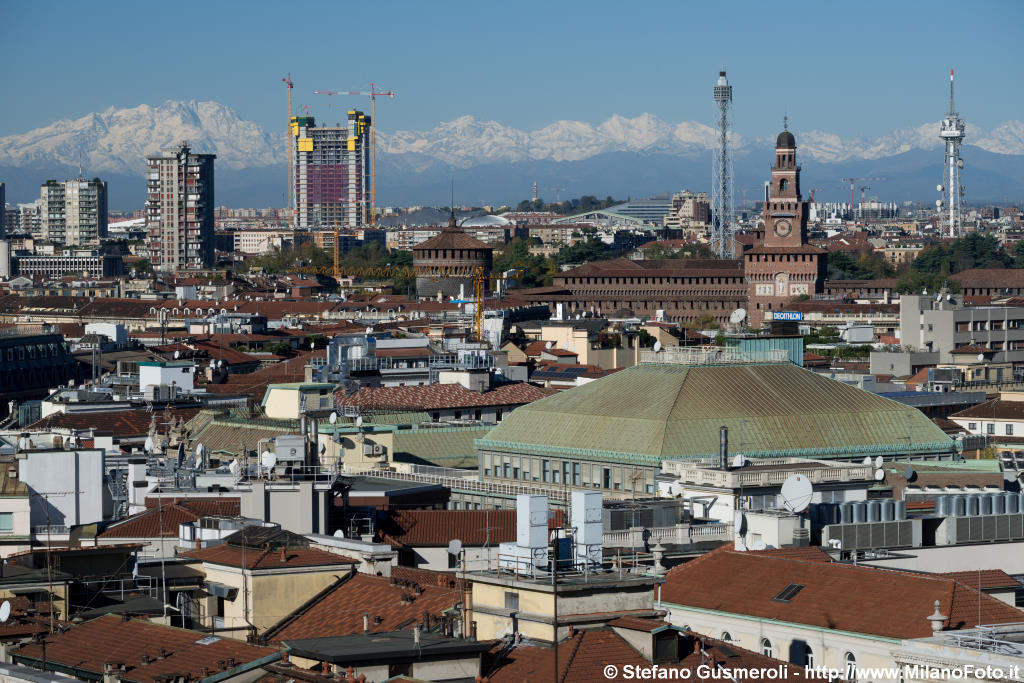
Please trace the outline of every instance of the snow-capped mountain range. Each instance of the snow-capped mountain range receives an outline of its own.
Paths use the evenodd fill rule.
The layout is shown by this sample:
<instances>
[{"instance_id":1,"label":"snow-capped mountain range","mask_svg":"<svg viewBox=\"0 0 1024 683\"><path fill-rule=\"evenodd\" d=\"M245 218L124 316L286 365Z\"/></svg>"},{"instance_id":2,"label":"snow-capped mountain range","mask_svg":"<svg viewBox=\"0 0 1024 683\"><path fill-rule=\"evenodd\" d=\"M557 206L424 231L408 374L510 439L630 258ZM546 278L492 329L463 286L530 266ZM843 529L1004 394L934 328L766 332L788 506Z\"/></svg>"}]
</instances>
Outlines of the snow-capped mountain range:
<instances>
[{"instance_id":1,"label":"snow-capped mountain range","mask_svg":"<svg viewBox=\"0 0 1024 683\"><path fill-rule=\"evenodd\" d=\"M61 120L26 133L0 137L0 166L22 168L77 167L80 159L89 173L135 174L143 172L146 155L186 139L196 151L217 153L217 168L240 169L265 167L284 162L284 133L267 132L254 122L241 119L233 109L215 102L168 101L156 107L148 105L89 114L76 120ZM577 121L559 121L534 131L525 131L466 115L424 131L379 131L379 154L404 155L431 159L462 169L486 163L534 161L575 162L611 152L629 152L695 156L715 147L715 130L706 124L689 121L671 124L647 113L631 118L616 115L597 125ZM845 138L829 132L795 130L802 156L822 163L880 159L913 150L933 150L941 147L937 122L895 130L878 138ZM1024 123L1012 119L987 132L968 126L966 143L997 154L1024 155ZM771 145L772 140L735 136L732 141L737 154Z\"/></svg>"}]
</instances>

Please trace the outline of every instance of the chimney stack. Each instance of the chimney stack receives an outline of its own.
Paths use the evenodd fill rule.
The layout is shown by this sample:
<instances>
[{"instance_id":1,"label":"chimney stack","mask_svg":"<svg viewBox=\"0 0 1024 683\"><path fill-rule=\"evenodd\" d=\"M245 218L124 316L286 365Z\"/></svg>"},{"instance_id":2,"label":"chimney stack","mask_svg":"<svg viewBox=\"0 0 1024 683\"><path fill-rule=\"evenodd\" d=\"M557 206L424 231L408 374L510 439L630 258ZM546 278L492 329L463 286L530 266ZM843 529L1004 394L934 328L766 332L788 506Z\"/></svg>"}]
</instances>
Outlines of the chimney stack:
<instances>
[{"instance_id":1,"label":"chimney stack","mask_svg":"<svg viewBox=\"0 0 1024 683\"><path fill-rule=\"evenodd\" d=\"M418 625L413 629L413 640L414 646L419 647L420 645L420 629Z\"/></svg>"},{"instance_id":2,"label":"chimney stack","mask_svg":"<svg viewBox=\"0 0 1024 683\"><path fill-rule=\"evenodd\" d=\"M368 613L364 613L363 618L363 630L364 634L369 632L369 617Z\"/></svg>"},{"instance_id":3,"label":"chimney stack","mask_svg":"<svg viewBox=\"0 0 1024 683\"><path fill-rule=\"evenodd\" d=\"M720 470L729 470L728 449L728 430L726 426L720 426Z\"/></svg>"}]
</instances>

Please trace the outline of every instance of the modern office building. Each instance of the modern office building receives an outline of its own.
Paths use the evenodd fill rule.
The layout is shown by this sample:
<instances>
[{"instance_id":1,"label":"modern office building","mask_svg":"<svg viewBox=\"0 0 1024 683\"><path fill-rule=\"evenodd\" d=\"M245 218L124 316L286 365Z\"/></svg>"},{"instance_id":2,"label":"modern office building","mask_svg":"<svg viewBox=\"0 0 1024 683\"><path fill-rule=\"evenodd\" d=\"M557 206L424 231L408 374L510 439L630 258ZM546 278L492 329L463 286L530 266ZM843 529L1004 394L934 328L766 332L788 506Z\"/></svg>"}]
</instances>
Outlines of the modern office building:
<instances>
[{"instance_id":1,"label":"modern office building","mask_svg":"<svg viewBox=\"0 0 1024 683\"><path fill-rule=\"evenodd\" d=\"M53 254L21 254L11 257L11 269L19 275L26 277L41 277L48 280L57 280L69 275L87 276L92 278L103 277L115 277L124 274L123 257L118 253L107 253L97 249L65 249ZM0 254L4 253L0 248Z\"/></svg>"},{"instance_id":2,"label":"modern office building","mask_svg":"<svg viewBox=\"0 0 1024 683\"><path fill-rule=\"evenodd\" d=\"M168 272L184 269L199 269L214 265L214 154L194 154L184 140L179 147L165 148L160 154L148 157L146 223L150 241L150 260L155 269Z\"/></svg>"},{"instance_id":3,"label":"modern office building","mask_svg":"<svg viewBox=\"0 0 1024 683\"><path fill-rule=\"evenodd\" d=\"M346 124L333 127L317 126L314 117L308 116L291 117L290 133L296 140L292 148L294 171L294 207L293 227L304 228L331 227L355 228L369 223L368 215L370 198L370 117L357 110L350 110Z\"/></svg>"}]
</instances>

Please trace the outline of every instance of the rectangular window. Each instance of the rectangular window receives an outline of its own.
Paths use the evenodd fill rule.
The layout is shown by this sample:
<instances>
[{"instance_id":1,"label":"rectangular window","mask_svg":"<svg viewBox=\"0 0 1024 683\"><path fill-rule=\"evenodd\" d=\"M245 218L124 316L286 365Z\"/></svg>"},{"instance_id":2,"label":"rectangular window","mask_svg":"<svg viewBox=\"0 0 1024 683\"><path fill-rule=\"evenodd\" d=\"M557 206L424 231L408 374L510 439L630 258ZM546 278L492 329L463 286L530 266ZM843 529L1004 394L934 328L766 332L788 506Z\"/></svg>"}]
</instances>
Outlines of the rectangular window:
<instances>
[{"instance_id":1,"label":"rectangular window","mask_svg":"<svg viewBox=\"0 0 1024 683\"><path fill-rule=\"evenodd\" d=\"M579 486L581 482L581 467L580 463L573 463L573 478L572 482L574 486Z\"/></svg>"},{"instance_id":2,"label":"rectangular window","mask_svg":"<svg viewBox=\"0 0 1024 683\"><path fill-rule=\"evenodd\" d=\"M995 433L995 424L993 423L989 423L991 424L986 425L986 430L988 435L994 435Z\"/></svg>"},{"instance_id":3,"label":"rectangular window","mask_svg":"<svg viewBox=\"0 0 1024 683\"><path fill-rule=\"evenodd\" d=\"M9 533L13 532L13 513L9 512L0 513L0 533Z\"/></svg>"},{"instance_id":4,"label":"rectangular window","mask_svg":"<svg viewBox=\"0 0 1024 683\"><path fill-rule=\"evenodd\" d=\"M611 472L610 468L603 468L602 473L602 487L605 489L611 489Z\"/></svg>"},{"instance_id":5,"label":"rectangular window","mask_svg":"<svg viewBox=\"0 0 1024 683\"><path fill-rule=\"evenodd\" d=\"M549 482L551 473L550 468L550 460L542 460L542 482Z\"/></svg>"},{"instance_id":6,"label":"rectangular window","mask_svg":"<svg viewBox=\"0 0 1024 683\"><path fill-rule=\"evenodd\" d=\"M503 466L503 473L505 478L509 478L510 474L510 463L505 462Z\"/></svg>"},{"instance_id":7,"label":"rectangular window","mask_svg":"<svg viewBox=\"0 0 1024 683\"><path fill-rule=\"evenodd\" d=\"M977 423L973 422L969 422L968 427L968 429L972 431L977 429Z\"/></svg>"},{"instance_id":8,"label":"rectangular window","mask_svg":"<svg viewBox=\"0 0 1024 683\"><path fill-rule=\"evenodd\" d=\"M507 591L504 593L505 609L511 611L519 611L519 593Z\"/></svg>"},{"instance_id":9,"label":"rectangular window","mask_svg":"<svg viewBox=\"0 0 1024 683\"><path fill-rule=\"evenodd\" d=\"M1008 435L1013 435L1014 431L1013 430L1013 425L1011 424L1007 424L1005 428L1005 434Z\"/></svg>"}]
</instances>

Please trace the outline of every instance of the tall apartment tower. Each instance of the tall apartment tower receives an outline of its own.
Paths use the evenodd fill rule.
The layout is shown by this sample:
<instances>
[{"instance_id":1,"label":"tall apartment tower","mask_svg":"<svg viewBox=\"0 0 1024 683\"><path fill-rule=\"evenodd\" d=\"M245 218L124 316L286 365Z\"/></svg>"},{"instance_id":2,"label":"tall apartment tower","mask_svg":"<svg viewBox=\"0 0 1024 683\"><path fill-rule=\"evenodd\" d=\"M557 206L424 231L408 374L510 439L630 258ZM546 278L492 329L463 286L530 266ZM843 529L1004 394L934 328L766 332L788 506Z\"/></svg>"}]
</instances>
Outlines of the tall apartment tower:
<instances>
[{"instance_id":1,"label":"tall apartment tower","mask_svg":"<svg viewBox=\"0 0 1024 683\"><path fill-rule=\"evenodd\" d=\"M148 157L146 220L150 241L150 260L155 269L167 272L189 269L199 269L214 266L214 162L216 154L194 154L185 141L180 146L164 149L160 154Z\"/></svg>"},{"instance_id":2,"label":"tall apartment tower","mask_svg":"<svg viewBox=\"0 0 1024 683\"><path fill-rule=\"evenodd\" d=\"M294 227L310 229L340 227L351 229L367 225L370 199L370 117L357 110L348 111L347 125L332 127L317 127L313 116L292 116L290 130L296 142L292 146L294 173L293 197L295 209Z\"/></svg>"},{"instance_id":3,"label":"tall apartment tower","mask_svg":"<svg viewBox=\"0 0 1024 683\"><path fill-rule=\"evenodd\" d=\"M89 180L80 178L64 181L48 180L40 188L40 227L42 239L56 245L75 246L97 246L103 238L107 237L108 222L107 195L107 183L96 178Z\"/></svg>"}]
</instances>

